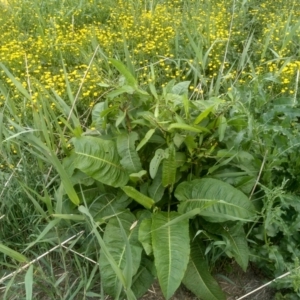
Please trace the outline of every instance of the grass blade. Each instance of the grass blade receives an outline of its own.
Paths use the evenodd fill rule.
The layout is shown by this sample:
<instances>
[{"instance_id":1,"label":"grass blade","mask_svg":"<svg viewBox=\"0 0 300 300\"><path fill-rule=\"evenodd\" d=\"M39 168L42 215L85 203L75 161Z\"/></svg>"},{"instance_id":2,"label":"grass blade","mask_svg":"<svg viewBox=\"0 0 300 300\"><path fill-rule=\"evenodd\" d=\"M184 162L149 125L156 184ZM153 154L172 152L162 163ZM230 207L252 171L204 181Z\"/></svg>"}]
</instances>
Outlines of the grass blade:
<instances>
[{"instance_id":1,"label":"grass blade","mask_svg":"<svg viewBox=\"0 0 300 300\"><path fill-rule=\"evenodd\" d=\"M33 288L33 265L31 265L27 271L25 277L25 284L26 296L26 300L32 300Z\"/></svg>"},{"instance_id":2,"label":"grass blade","mask_svg":"<svg viewBox=\"0 0 300 300\"><path fill-rule=\"evenodd\" d=\"M0 244L0 252L1 252L6 255L18 261L19 262L27 262L28 260L25 256L18 252L2 244Z\"/></svg>"}]
</instances>

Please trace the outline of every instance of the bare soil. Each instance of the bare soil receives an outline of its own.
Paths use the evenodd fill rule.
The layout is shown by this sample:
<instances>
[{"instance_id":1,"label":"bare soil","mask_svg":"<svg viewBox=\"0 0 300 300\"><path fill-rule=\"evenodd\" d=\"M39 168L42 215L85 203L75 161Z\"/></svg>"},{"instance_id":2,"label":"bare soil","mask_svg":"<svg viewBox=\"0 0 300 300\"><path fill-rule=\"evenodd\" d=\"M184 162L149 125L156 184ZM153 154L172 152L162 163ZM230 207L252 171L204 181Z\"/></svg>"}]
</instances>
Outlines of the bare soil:
<instances>
[{"instance_id":1,"label":"bare soil","mask_svg":"<svg viewBox=\"0 0 300 300\"><path fill-rule=\"evenodd\" d=\"M227 300L236 300L260 287L271 280L271 279L265 277L255 266L251 265L248 268L247 272L245 272L234 262L230 271L220 273L216 275L216 279L217 279L222 289L227 295ZM242 299L245 300L274 300L275 294L275 290L270 287L271 286L267 286L254 293Z\"/></svg>"},{"instance_id":2,"label":"bare soil","mask_svg":"<svg viewBox=\"0 0 300 300\"><path fill-rule=\"evenodd\" d=\"M250 266L246 273L236 264L232 264L228 271L222 270L215 274L216 279L227 296L227 300L236 300L254 290L269 281L269 279L265 278L256 268L252 266ZM273 300L275 296L275 292L271 287L266 287L242 299L245 300ZM165 299L160 289L159 285L156 281L145 295L140 300L163 300ZM180 286L171 300L197 300L198 298L187 290L184 286Z\"/></svg>"}]
</instances>

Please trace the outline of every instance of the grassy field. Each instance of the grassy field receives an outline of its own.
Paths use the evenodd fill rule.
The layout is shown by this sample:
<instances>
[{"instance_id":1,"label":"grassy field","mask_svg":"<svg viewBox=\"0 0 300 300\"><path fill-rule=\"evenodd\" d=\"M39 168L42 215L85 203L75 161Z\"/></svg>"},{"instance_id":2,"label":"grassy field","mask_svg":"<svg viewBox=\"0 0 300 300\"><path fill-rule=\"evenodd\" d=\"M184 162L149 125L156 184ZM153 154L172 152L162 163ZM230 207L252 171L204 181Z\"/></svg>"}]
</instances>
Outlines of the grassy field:
<instances>
[{"instance_id":1,"label":"grassy field","mask_svg":"<svg viewBox=\"0 0 300 300\"><path fill-rule=\"evenodd\" d=\"M264 1L250 0L136 0L132 1L100 0L57 1L23 0L0 1L0 295L5 299L105 299L107 293L116 299L135 299L141 297L157 277L165 297L169 299L181 282L201 299L226 299L210 274L219 263L227 264L232 258L245 272L250 261L271 280L287 272L292 272L272 285L277 289L276 299L298 299L300 292L299 258L300 254L299 186L300 174L299 148L300 2L292 0ZM201 289L192 285L191 262L197 261L195 271L199 277ZM208 201L194 206L187 202L195 198ZM188 259L174 266L176 255ZM187 249L180 248L181 244L191 244ZM194 258L199 251L203 251L201 258ZM161 267L168 260L165 270ZM209 293L203 292L207 286Z\"/></svg>"}]
</instances>

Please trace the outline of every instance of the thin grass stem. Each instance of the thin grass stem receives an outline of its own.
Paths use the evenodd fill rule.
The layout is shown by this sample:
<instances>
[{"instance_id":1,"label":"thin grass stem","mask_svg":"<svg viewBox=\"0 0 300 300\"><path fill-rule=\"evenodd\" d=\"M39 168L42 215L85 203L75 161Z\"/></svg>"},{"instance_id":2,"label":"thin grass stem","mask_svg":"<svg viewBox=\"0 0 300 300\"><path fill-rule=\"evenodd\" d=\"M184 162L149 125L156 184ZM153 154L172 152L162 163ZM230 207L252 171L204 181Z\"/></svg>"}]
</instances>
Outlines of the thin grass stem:
<instances>
[{"instance_id":1,"label":"thin grass stem","mask_svg":"<svg viewBox=\"0 0 300 300\"><path fill-rule=\"evenodd\" d=\"M70 248L63 245L61 246L66 249L67 249L67 250L72 252L77 255L95 264L99 264L97 262L82 254Z\"/></svg>"},{"instance_id":2,"label":"thin grass stem","mask_svg":"<svg viewBox=\"0 0 300 300\"><path fill-rule=\"evenodd\" d=\"M300 267L299 267L295 269L286 273L284 273L284 274L261 286L237 299L237 300L241 300L266 287L274 282L275 282L279 279L281 279L291 274L292 272L297 270L300 269Z\"/></svg>"},{"instance_id":3,"label":"thin grass stem","mask_svg":"<svg viewBox=\"0 0 300 300\"><path fill-rule=\"evenodd\" d=\"M17 270L5 276L0 279L0 284L2 283L6 280L21 272L26 269L33 264L38 261L42 258L55 250L60 247L64 245L70 241L83 234L84 232L83 230L78 233L74 235L58 245L57 245L41 255L35 259L31 261Z\"/></svg>"}]
</instances>

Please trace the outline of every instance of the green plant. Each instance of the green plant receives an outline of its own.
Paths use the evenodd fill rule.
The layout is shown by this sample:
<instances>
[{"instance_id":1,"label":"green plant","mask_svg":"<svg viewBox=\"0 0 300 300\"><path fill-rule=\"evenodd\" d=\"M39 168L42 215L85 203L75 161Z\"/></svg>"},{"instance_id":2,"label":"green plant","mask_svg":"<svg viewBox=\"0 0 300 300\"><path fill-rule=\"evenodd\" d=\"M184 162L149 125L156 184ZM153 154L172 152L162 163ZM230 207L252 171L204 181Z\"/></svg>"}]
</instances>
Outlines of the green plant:
<instances>
[{"instance_id":1,"label":"green plant","mask_svg":"<svg viewBox=\"0 0 300 300\"><path fill-rule=\"evenodd\" d=\"M4 281L4 300L16 297L41 298L43 293L50 298L69 299L105 296L100 283L100 263L104 290L115 297L133 299L143 294L156 276L167 299L181 282L202 299L222 298L221 292L211 274L216 263L225 256L235 259L245 271L249 258L272 278L298 267L299 246L299 158L299 107L298 103L299 67L299 3L295 1L214 1L143 0L129 1L80 1L0 0L0 26L2 34L0 45L0 223L0 252L1 276L19 268L21 263L38 257L76 231L86 230L86 238L81 238L67 247L57 249L23 274ZM278 298L292 299L299 296L299 275L296 271L277 282ZM127 69L118 61L108 60L107 56L117 58L125 63ZM18 284L25 280L25 289ZM259 214L255 217L253 205ZM247 238L251 243L248 251Z\"/></svg>"},{"instance_id":2,"label":"green plant","mask_svg":"<svg viewBox=\"0 0 300 300\"><path fill-rule=\"evenodd\" d=\"M299 108L292 97L280 97L264 105L264 112L260 114L262 126L259 135L264 141L264 146L268 153L261 180L262 184L256 196L261 202L261 222L252 230L251 237L255 242L252 248L253 260L260 268L264 269L268 276L276 278L288 270L292 270L297 267L297 261L300 254L298 247L300 237L298 233L299 229L299 190L298 186L299 176L299 171L297 154L299 147L298 135L299 131L298 119L299 115ZM297 282L297 276L289 277L279 280L273 285L280 290L285 289L286 299L292 299L299 296L299 285Z\"/></svg>"},{"instance_id":3,"label":"green plant","mask_svg":"<svg viewBox=\"0 0 300 300\"><path fill-rule=\"evenodd\" d=\"M189 82L176 83L172 81L164 88L161 95L151 83L148 92L140 89L136 80L120 61L110 60L122 75L119 86L107 94L106 100L95 105L92 114L93 129L82 133L78 131L70 141L74 148L63 161L64 167L81 202L73 201L73 208L68 205L63 205L62 214L74 214L79 203L79 211L88 217L102 247L99 264L104 291L117 299L125 293L128 299L142 296L157 275L165 299L170 298L182 282L199 297L206 299L225 299L224 295L214 279L210 274L207 253L213 248L215 256L225 254L234 258L243 269L247 268L249 256L246 236L242 224L253 220L255 213L254 207L245 194L224 181L205 176L205 164L216 159L213 155L217 144L223 140L227 126L226 113L229 104L218 98L213 98L205 102L187 98ZM97 226L105 233L100 236L96 230Z\"/></svg>"}]
</instances>

